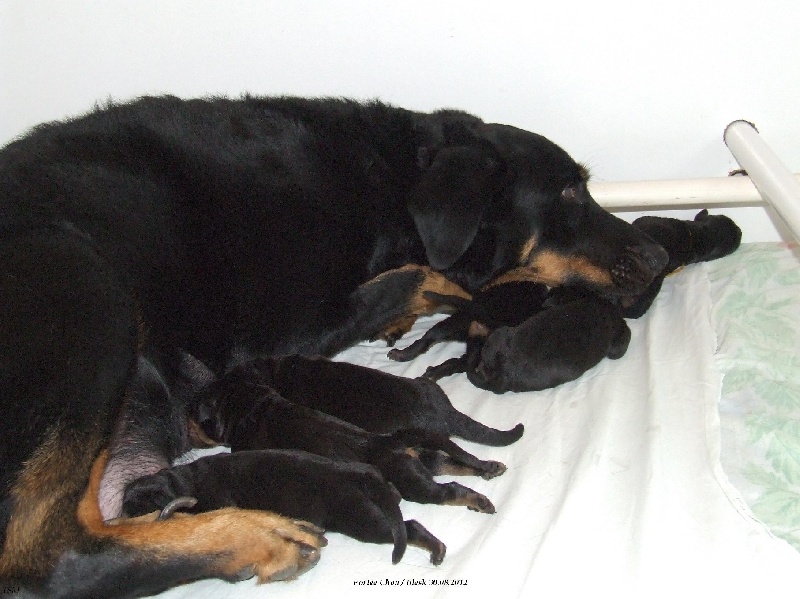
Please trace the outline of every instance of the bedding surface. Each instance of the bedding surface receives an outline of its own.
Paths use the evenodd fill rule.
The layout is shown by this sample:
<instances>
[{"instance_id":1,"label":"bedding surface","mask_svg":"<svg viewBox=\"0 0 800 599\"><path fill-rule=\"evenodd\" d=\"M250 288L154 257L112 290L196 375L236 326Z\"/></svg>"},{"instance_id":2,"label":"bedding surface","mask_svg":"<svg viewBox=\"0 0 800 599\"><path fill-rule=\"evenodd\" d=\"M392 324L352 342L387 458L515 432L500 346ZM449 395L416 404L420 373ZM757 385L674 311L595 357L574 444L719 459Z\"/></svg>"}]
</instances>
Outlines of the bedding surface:
<instances>
[{"instance_id":1,"label":"bedding surface","mask_svg":"<svg viewBox=\"0 0 800 599\"><path fill-rule=\"evenodd\" d=\"M602 592L616 597L741 596L795 591L800 570L800 554L756 519L723 472L720 461L720 421L718 407L722 377L715 358L716 337L711 318L712 308L707 265L695 265L667 278L653 308L641 319L629 322L633 335L627 355L616 361L605 360L578 380L548 391L497 395L474 388L462 374L439 381L457 408L488 424L503 429L522 421L527 429L520 442L505 448L492 448L455 440L480 458L504 461L509 471L492 481L462 476L458 481L488 496L498 509L495 515L473 513L462 507L400 504L406 518L417 519L449 547L443 564L435 568L422 550L410 546L400 564L392 566L390 545L365 545L332 532L319 565L295 581L258 586L251 580L233 585L219 581L202 581L163 593L160 598L236 598L364 595L379 587L386 594L410 597L590 597ZM336 358L407 376L419 376L426 367L462 353L463 343L441 344L409 364L389 361L383 342L357 345ZM404 347L423 333L436 319L422 319L397 346ZM401 592L385 586L414 586Z\"/></svg>"},{"instance_id":2,"label":"bedding surface","mask_svg":"<svg viewBox=\"0 0 800 599\"><path fill-rule=\"evenodd\" d=\"M756 516L775 534L800 550L800 353L800 248L796 244L754 243L745 245L733 256L709 264L713 320L718 339L716 358L718 366L724 376L720 409L722 428L722 466Z\"/></svg>"}]
</instances>

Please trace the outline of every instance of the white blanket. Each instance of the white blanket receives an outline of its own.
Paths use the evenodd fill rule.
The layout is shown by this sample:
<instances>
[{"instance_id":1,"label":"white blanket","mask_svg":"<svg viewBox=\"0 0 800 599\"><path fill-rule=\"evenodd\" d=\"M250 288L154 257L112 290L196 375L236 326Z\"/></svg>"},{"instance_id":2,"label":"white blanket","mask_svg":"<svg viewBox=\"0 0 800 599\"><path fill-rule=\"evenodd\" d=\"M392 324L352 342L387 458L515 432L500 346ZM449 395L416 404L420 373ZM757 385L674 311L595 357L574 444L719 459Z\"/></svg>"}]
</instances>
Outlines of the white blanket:
<instances>
[{"instance_id":1,"label":"white blanket","mask_svg":"<svg viewBox=\"0 0 800 599\"><path fill-rule=\"evenodd\" d=\"M546 392L497 395L474 388L461 374L440 381L456 407L491 426L504 429L522 421L526 428L523 438L512 446L497 449L455 440L480 458L500 460L509 467L505 475L489 481L463 476L459 481L487 495L498 509L495 515L478 514L461 507L400 504L405 517L417 519L448 546L445 563L435 568L424 551L410 546L400 564L390 564L390 545L367 545L331 532L319 565L296 580L257 587L251 580L234 585L218 581L204 581L163 593L162 598L220 598L362 596L380 587L384 594L408 597L593 597L601 594L619 597L688 597L793 596L800 592L800 553L769 534L752 516L721 470L718 408L721 378L714 361L715 338L711 325L706 267L698 264L668 278L653 308L643 318L630 322L633 335L628 353L618 361L606 360L577 381ZM357 345L336 358L415 377L427 367L463 352L463 344L439 345L408 365L389 361L382 342ZM404 347L430 326L434 319L424 319L397 345ZM408 586L414 581L424 583L402 591L388 591L385 584Z\"/></svg>"}]
</instances>

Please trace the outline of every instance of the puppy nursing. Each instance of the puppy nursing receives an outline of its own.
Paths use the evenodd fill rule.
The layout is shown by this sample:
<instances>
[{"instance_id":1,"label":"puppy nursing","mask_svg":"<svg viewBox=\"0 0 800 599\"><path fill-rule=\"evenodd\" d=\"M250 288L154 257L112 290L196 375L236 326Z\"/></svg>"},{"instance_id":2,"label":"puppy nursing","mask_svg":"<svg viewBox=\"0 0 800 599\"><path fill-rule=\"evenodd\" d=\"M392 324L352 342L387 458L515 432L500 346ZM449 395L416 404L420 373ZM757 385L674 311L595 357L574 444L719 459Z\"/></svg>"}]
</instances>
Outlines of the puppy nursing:
<instances>
[{"instance_id":1,"label":"puppy nursing","mask_svg":"<svg viewBox=\"0 0 800 599\"><path fill-rule=\"evenodd\" d=\"M461 506L483 513L494 513L495 509L489 498L457 482L436 483L432 476L450 474L480 476L488 480L506 471L500 462L480 460L451 441L450 434L493 445L509 444L521 436L521 425L509 431L496 431L456 411L435 382L403 379L363 367L294 356L246 361L196 395L191 404L192 419L202 430L202 437L230 447L233 453L227 460L212 455L138 479L126 488L124 508L129 517L167 508L172 502L186 496L197 500L188 510L197 513L228 506L275 511L369 543L394 543L392 561L400 561L408 543L429 551L432 564L441 564L447 547L416 520L403 521L398 504L401 497L414 502ZM303 379L302 389L287 382ZM338 415L350 417L360 425L341 419ZM237 480L252 481L247 485L236 485Z\"/></svg>"}]
</instances>

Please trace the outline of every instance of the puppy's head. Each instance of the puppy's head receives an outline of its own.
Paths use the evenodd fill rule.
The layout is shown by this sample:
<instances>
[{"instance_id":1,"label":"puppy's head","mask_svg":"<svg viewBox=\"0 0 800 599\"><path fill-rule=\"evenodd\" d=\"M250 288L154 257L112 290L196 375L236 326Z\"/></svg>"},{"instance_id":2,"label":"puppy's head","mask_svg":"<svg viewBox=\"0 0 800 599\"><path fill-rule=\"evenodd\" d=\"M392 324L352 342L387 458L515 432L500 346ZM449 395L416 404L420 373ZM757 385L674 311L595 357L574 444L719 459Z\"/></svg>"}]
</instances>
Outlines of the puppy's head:
<instances>
[{"instance_id":1,"label":"puppy's head","mask_svg":"<svg viewBox=\"0 0 800 599\"><path fill-rule=\"evenodd\" d=\"M433 159L425 173L410 208L432 266L471 290L510 269L520 267L530 269L539 281L552 285L579 283L611 296L635 295L642 292L667 263L667 255L663 248L630 224L608 213L594 201L587 189L588 172L562 149L542 136L509 126L465 120L458 126L458 114L447 114Z\"/></svg>"},{"instance_id":2,"label":"puppy's head","mask_svg":"<svg viewBox=\"0 0 800 599\"><path fill-rule=\"evenodd\" d=\"M733 220L723 215L709 215L708 210L702 210L697 214L692 222L693 228L693 243L696 259L704 261L716 259L730 254L738 248L741 242L742 231Z\"/></svg>"}]
</instances>

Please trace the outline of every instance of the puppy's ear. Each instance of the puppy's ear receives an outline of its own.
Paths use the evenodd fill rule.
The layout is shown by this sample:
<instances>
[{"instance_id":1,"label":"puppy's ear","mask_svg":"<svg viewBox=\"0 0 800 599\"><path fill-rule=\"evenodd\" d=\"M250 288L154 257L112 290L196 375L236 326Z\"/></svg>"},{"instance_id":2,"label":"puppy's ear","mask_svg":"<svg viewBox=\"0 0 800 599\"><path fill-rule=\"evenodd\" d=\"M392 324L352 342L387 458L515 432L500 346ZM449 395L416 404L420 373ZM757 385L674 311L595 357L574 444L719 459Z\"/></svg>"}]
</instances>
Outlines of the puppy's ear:
<instances>
[{"instance_id":1,"label":"puppy's ear","mask_svg":"<svg viewBox=\"0 0 800 599\"><path fill-rule=\"evenodd\" d=\"M709 217L708 211L707 209L703 209L694 217L694 221L700 221L707 220Z\"/></svg>"},{"instance_id":2,"label":"puppy's ear","mask_svg":"<svg viewBox=\"0 0 800 599\"><path fill-rule=\"evenodd\" d=\"M473 147L457 146L442 148L433 154L427 147L418 151L418 162L423 171L420 181L410 195L408 207L425 248L429 264L435 269L440 270L450 267L469 247L474 239L486 208L501 184L500 161L489 153Z\"/></svg>"}]
</instances>

